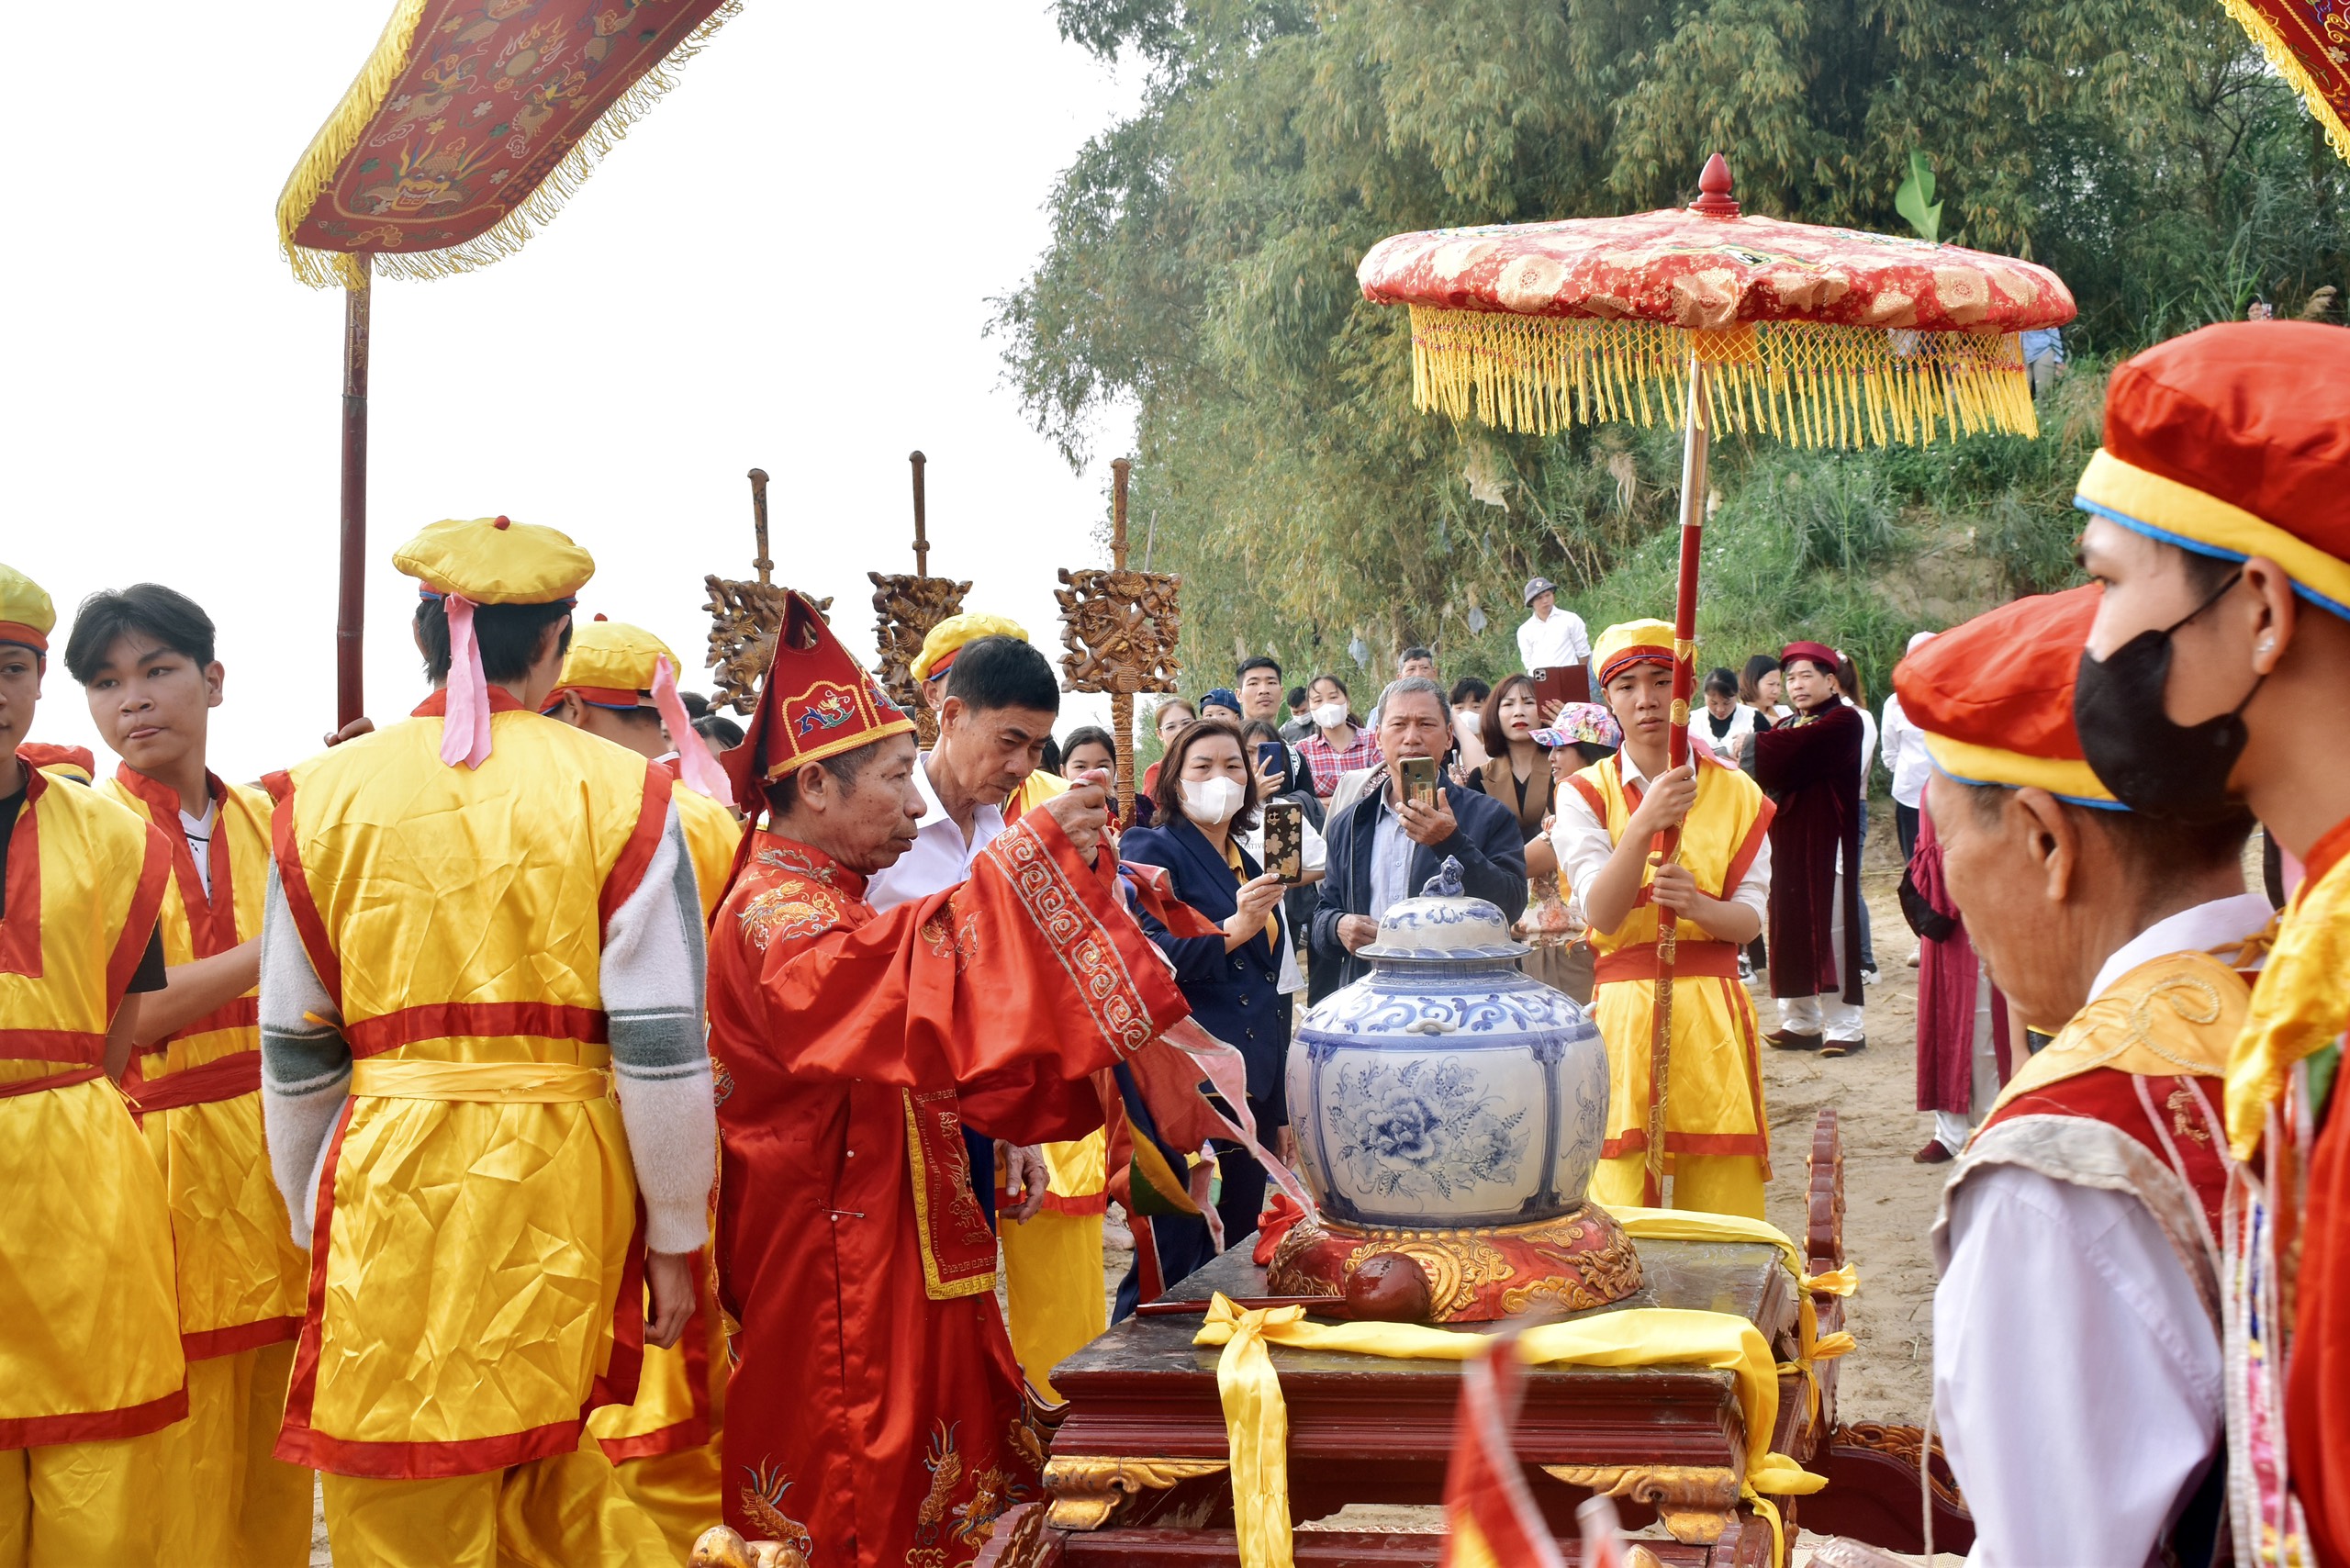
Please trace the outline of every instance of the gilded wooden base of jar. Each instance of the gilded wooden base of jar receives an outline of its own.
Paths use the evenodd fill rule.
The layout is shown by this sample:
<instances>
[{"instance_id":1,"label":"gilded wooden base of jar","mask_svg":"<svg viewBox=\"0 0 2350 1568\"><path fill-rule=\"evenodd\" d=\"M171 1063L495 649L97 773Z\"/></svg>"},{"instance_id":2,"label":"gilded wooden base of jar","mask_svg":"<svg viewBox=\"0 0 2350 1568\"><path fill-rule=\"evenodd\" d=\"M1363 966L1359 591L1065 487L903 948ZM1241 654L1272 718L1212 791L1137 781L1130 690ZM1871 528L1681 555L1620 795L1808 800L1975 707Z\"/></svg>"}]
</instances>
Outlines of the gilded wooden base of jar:
<instances>
[{"instance_id":1,"label":"gilded wooden base of jar","mask_svg":"<svg viewBox=\"0 0 2350 1568\"><path fill-rule=\"evenodd\" d=\"M1602 1207L1588 1204L1563 1216L1527 1226L1422 1230L1362 1228L1311 1219L1300 1221L1279 1244L1269 1266L1267 1289L1275 1295L1341 1297L1355 1271L1371 1258L1396 1253L1411 1258L1427 1276L1431 1322L1480 1322L1510 1317L1538 1307L1573 1311L1604 1306L1633 1294L1642 1282L1640 1263L1631 1239Z\"/></svg>"}]
</instances>

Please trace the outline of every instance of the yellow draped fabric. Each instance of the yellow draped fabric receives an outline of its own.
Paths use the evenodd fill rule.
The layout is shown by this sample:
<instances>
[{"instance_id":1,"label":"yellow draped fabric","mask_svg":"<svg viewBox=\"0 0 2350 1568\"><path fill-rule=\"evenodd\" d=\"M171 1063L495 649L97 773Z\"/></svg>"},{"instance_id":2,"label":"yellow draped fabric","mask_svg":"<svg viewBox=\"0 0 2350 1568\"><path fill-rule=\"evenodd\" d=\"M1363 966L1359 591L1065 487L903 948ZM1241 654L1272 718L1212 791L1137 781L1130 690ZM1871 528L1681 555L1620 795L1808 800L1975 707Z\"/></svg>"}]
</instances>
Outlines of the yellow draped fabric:
<instances>
[{"instance_id":1,"label":"yellow draped fabric","mask_svg":"<svg viewBox=\"0 0 2350 1568\"><path fill-rule=\"evenodd\" d=\"M1751 1001L1732 969L1728 976L1683 973L1674 980L1666 1117L1667 1165L1676 1203L1762 1217L1768 1166L1768 1136L1757 1057L1759 1031ZM1609 1057L1610 1084L1606 1155L1595 1180L1595 1195L1610 1204L1640 1196L1646 1146L1656 983L1653 979L1607 979L1608 957L1654 947L1659 932L1654 904L1641 901L1616 931L1587 933L1601 967L1591 1012ZM1679 858L1703 890L1718 898L1750 863L1767 823L1768 804L1751 778L1730 768L1700 766L1698 796L1683 827ZM1632 812L1617 761L1606 760L1576 775L1572 782L1619 844ZM1651 868L1643 869L1643 889L1654 879ZM1684 945L1697 938L1684 925Z\"/></svg>"},{"instance_id":2,"label":"yellow draped fabric","mask_svg":"<svg viewBox=\"0 0 2350 1568\"><path fill-rule=\"evenodd\" d=\"M308 1254L292 1243L285 1204L270 1175L258 1091L226 1099L149 1112L141 1117L141 1132L166 1181L176 1251L180 1331L190 1360L249 1350L258 1343L289 1339L301 1314L309 1270ZM213 888L214 899L226 895L233 905L233 946L260 935L269 865L271 801L260 790L224 784L216 799L215 835L227 841L228 883ZM260 1047L257 1016L248 997L140 1054L139 1075L146 1089L167 1085L174 1075ZM187 895L204 896L191 862L166 882L158 924L166 966L187 965L199 956L191 919L214 920L211 907L190 912ZM160 808L116 778L96 786L175 842L181 840L175 796ZM302 1487L307 1536L308 1484Z\"/></svg>"},{"instance_id":3,"label":"yellow draped fabric","mask_svg":"<svg viewBox=\"0 0 2350 1568\"><path fill-rule=\"evenodd\" d=\"M0 1450L76 1444L152 1432L185 1414L185 1361L179 1336L171 1224L163 1181L114 1083L98 1078L0 1098ZM0 825L14 834L9 871L15 889L0 924L0 1088L95 1068L118 996L144 943L166 870L161 840L148 824L91 789L35 775L17 819ZM28 898L19 857L37 842L37 895Z\"/></svg>"},{"instance_id":4,"label":"yellow draped fabric","mask_svg":"<svg viewBox=\"0 0 2350 1568\"><path fill-rule=\"evenodd\" d=\"M2250 991L2241 974L2216 958L2200 952L2167 953L2132 968L2072 1017L2051 1042L2025 1060L1995 1100L1994 1112L2020 1097L2102 1067L2140 1077L2221 1076L2227 1070L2225 1052L2238 1038L2247 1014Z\"/></svg>"},{"instance_id":5,"label":"yellow draped fabric","mask_svg":"<svg viewBox=\"0 0 2350 1568\"><path fill-rule=\"evenodd\" d=\"M1417 1360L1467 1361L1494 1342L1490 1335L1410 1324L1307 1322L1304 1306L1242 1310L1219 1292L1193 1343L1225 1347L1218 1363L1218 1386L1227 1428L1239 1552L1244 1568L1290 1568L1292 1562L1286 1470L1287 1413L1267 1345ZM1760 1495L1808 1495L1827 1483L1767 1447L1777 1418L1779 1365L1754 1324L1738 1315L1662 1308L1632 1308L1527 1329L1514 1340L1527 1365L1650 1366L1694 1363L1734 1372L1748 1447L1744 1495L1768 1518L1777 1540L1782 1527L1775 1508ZM1816 1277L1803 1272L1804 1255L1787 1235L1760 1220L1686 1211L1610 1207L1608 1212L1636 1238L1752 1243L1775 1248L1796 1283L1801 1300L1798 1362L1818 1401L1814 1362L1844 1355L1855 1346L1849 1332L1818 1336L1812 1296L1848 1295L1857 1287L1857 1272L1848 1264ZM1785 1540L1778 1539L1777 1562L1785 1562Z\"/></svg>"},{"instance_id":6,"label":"yellow draped fabric","mask_svg":"<svg viewBox=\"0 0 2350 1568\"><path fill-rule=\"evenodd\" d=\"M743 832L742 825L725 806L680 784L672 794L694 870L705 922L714 911L722 894Z\"/></svg>"},{"instance_id":7,"label":"yellow draped fabric","mask_svg":"<svg viewBox=\"0 0 2350 1568\"><path fill-rule=\"evenodd\" d=\"M279 856L296 927L340 1008L356 1058L351 1108L328 1158L313 1248L323 1273L314 1285L280 1453L343 1473L421 1479L509 1467L576 1446L597 1377L611 1366L619 1319L639 1306L619 1299L636 1219L635 1184L619 1105L604 1090L600 969L603 906L625 896L656 845L668 784L639 756L537 714L503 711L493 715L494 754L477 770L444 767L437 716L398 723L298 766L278 789L286 830Z\"/></svg>"},{"instance_id":8,"label":"yellow draped fabric","mask_svg":"<svg viewBox=\"0 0 2350 1568\"><path fill-rule=\"evenodd\" d=\"M2344 857L2302 883L2288 904L2253 995L2250 1014L2226 1068L2226 1119L2232 1151L2239 1160L2249 1160L2259 1145L2270 1109L2284 1093L2287 1074L2300 1060L2340 1038L2350 1025L2350 991L2342 978L2350 972L2350 857Z\"/></svg>"}]
</instances>

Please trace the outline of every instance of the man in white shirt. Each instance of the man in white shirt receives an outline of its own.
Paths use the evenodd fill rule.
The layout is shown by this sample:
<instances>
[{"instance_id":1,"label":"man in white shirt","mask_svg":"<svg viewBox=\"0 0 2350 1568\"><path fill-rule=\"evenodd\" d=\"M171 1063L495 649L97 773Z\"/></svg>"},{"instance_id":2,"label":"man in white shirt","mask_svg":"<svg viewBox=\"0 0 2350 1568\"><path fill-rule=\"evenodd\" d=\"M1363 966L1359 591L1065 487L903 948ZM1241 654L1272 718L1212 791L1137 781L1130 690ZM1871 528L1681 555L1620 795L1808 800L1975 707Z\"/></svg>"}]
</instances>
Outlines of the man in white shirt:
<instances>
[{"instance_id":1,"label":"man in white shirt","mask_svg":"<svg viewBox=\"0 0 2350 1568\"><path fill-rule=\"evenodd\" d=\"M1529 580L1525 588L1525 602L1532 612L1516 632L1524 668L1530 674L1548 669L1563 669L1585 664L1590 657L1590 644L1584 622L1575 613L1557 607L1555 584L1539 576Z\"/></svg>"},{"instance_id":2,"label":"man in white shirt","mask_svg":"<svg viewBox=\"0 0 2350 1568\"><path fill-rule=\"evenodd\" d=\"M2222 1356L2216 1319L2221 1200L2228 1182L2221 1076L2251 994L2235 964L2271 913L2265 899L2244 894L2240 857L2249 818L2202 828L2170 828L2121 809L2082 762L2072 721L2074 672L2097 599L2095 588L2010 603L1902 662L1896 683L1937 765L1926 792L1949 890L1994 980L2029 1024L2059 1033L2018 1070L1953 1170L1932 1239L1942 1276L1934 1299L1935 1408L1950 1461L1976 1523L1973 1568L2053 1563L2110 1568L2209 1560L2221 1509Z\"/></svg>"},{"instance_id":3,"label":"man in white shirt","mask_svg":"<svg viewBox=\"0 0 2350 1568\"><path fill-rule=\"evenodd\" d=\"M939 739L913 770L912 780L925 806L912 846L893 864L872 875L865 899L878 913L968 880L973 861L1005 827L1003 804L1037 768L1058 717L1058 685L1045 656L1022 639L996 634L961 645L951 664L938 713ZM1021 1222L1036 1215L1046 1196L1047 1173L1037 1149L990 1143L967 1134L974 1161L973 1188L990 1205L997 1184L992 1166L1002 1160L1003 1184L1023 1193L1023 1201L1004 1216Z\"/></svg>"},{"instance_id":4,"label":"man in white shirt","mask_svg":"<svg viewBox=\"0 0 2350 1568\"><path fill-rule=\"evenodd\" d=\"M1904 864L1914 855L1919 831L1919 815L1932 765L1924 748L1922 734L1908 718L1897 691L1885 699L1879 727L1880 759L1890 776L1897 839ZM1912 654L1937 634L1931 631L1919 631L1909 639L1904 655Z\"/></svg>"}]
</instances>

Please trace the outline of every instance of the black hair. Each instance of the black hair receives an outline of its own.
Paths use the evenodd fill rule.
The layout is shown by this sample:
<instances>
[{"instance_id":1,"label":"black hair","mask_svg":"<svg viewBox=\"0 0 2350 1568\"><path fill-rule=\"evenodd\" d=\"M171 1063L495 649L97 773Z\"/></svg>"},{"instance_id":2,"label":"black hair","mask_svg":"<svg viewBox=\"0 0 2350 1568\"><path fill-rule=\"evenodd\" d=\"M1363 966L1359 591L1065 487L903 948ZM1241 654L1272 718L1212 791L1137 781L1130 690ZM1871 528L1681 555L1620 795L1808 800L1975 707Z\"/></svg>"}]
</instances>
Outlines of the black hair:
<instances>
[{"instance_id":1,"label":"black hair","mask_svg":"<svg viewBox=\"0 0 2350 1568\"><path fill-rule=\"evenodd\" d=\"M852 795L863 772L878 757L881 741L874 742L822 758L817 762L840 786L843 796ZM765 790L770 816L778 819L796 809L800 800L799 766L767 783Z\"/></svg>"},{"instance_id":2,"label":"black hair","mask_svg":"<svg viewBox=\"0 0 2350 1568\"><path fill-rule=\"evenodd\" d=\"M556 601L534 604L478 604L474 610L474 629L485 678L497 683L518 681L528 677L545 631L560 620L565 622L554 650L560 657L571 644L570 602ZM444 600L437 597L420 598L414 618L416 635L425 655L425 670L431 681L445 682L450 673L451 657Z\"/></svg>"},{"instance_id":3,"label":"black hair","mask_svg":"<svg viewBox=\"0 0 2350 1568\"><path fill-rule=\"evenodd\" d=\"M2243 562L2186 549L2165 540L2155 542L2182 555L2181 569L2194 593L2207 597L2216 595L2233 575L2243 571Z\"/></svg>"},{"instance_id":4,"label":"black hair","mask_svg":"<svg viewBox=\"0 0 2350 1568\"><path fill-rule=\"evenodd\" d=\"M946 694L975 713L1013 708L1058 713L1059 686L1045 655L1023 639L991 635L975 640L960 648L948 674Z\"/></svg>"},{"instance_id":5,"label":"black hair","mask_svg":"<svg viewBox=\"0 0 2350 1568\"><path fill-rule=\"evenodd\" d=\"M1763 704L1759 689L1759 681L1763 676L1780 669L1780 662L1774 655L1759 653L1749 657L1739 683L1740 699L1753 707L1762 708Z\"/></svg>"},{"instance_id":6,"label":"black hair","mask_svg":"<svg viewBox=\"0 0 2350 1568\"><path fill-rule=\"evenodd\" d=\"M1740 680L1737 673L1727 667L1716 667L1706 677L1702 690L1707 694L1718 694L1736 700L1740 695Z\"/></svg>"},{"instance_id":7,"label":"black hair","mask_svg":"<svg viewBox=\"0 0 2350 1568\"><path fill-rule=\"evenodd\" d=\"M718 712L707 712L693 720L692 728L697 735L718 742L723 748L730 750L741 745L745 735L743 726L724 714Z\"/></svg>"},{"instance_id":8,"label":"black hair","mask_svg":"<svg viewBox=\"0 0 2350 1568\"><path fill-rule=\"evenodd\" d=\"M690 721L699 721L708 715L711 710L710 699L699 691L680 689L677 696Z\"/></svg>"},{"instance_id":9,"label":"black hair","mask_svg":"<svg viewBox=\"0 0 2350 1568\"><path fill-rule=\"evenodd\" d=\"M1306 706L1309 700L1307 688L1304 686L1292 687L1286 694L1285 701L1287 708L1293 711Z\"/></svg>"},{"instance_id":10,"label":"black hair","mask_svg":"<svg viewBox=\"0 0 2350 1568\"><path fill-rule=\"evenodd\" d=\"M1099 725L1086 725L1072 731L1060 745L1061 756L1064 762L1081 745L1098 745L1109 752L1113 770L1119 755L1115 740L1110 731Z\"/></svg>"},{"instance_id":11,"label":"black hair","mask_svg":"<svg viewBox=\"0 0 2350 1568\"><path fill-rule=\"evenodd\" d=\"M1245 834L1256 826L1259 802L1255 775L1240 725L1222 719L1200 719L1186 726L1170 743L1159 767L1151 797L1160 821L1171 824L1183 820L1181 774L1192 747L1205 739L1218 734L1231 739L1240 750L1243 765L1242 802L1229 823L1233 831Z\"/></svg>"},{"instance_id":12,"label":"black hair","mask_svg":"<svg viewBox=\"0 0 2350 1568\"><path fill-rule=\"evenodd\" d=\"M1451 705L1457 708L1467 702L1482 704L1494 689L1490 684L1473 676L1466 676L1456 681L1450 689L1449 700Z\"/></svg>"},{"instance_id":13,"label":"black hair","mask_svg":"<svg viewBox=\"0 0 2350 1568\"><path fill-rule=\"evenodd\" d=\"M140 583L121 590L102 590L83 599L62 656L73 678L86 686L95 676L117 639L134 633L145 633L163 648L184 655L200 668L215 662L216 627L209 616L195 602L174 589L155 583Z\"/></svg>"},{"instance_id":14,"label":"black hair","mask_svg":"<svg viewBox=\"0 0 2350 1568\"><path fill-rule=\"evenodd\" d=\"M1398 665L1399 670L1404 664L1418 659L1426 659L1434 664L1435 656L1430 647L1415 645L1404 649L1398 656Z\"/></svg>"},{"instance_id":15,"label":"black hair","mask_svg":"<svg viewBox=\"0 0 2350 1568\"><path fill-rule=\"evenodd\" d=\"M1514 691L1523 689L1535 698L1538 711L1537 724L1540 724L1539 690L1530 676L1520 672L1507 676L1485 695L1479 714L1479 737L1490 757L1507 756L1509 750L1509 738L1500 717L1500 706Z\"/></svg>"},{"instance_id":16,"label":"black hair","mask_svg":"<svg viewBox=\"0 0 2350 1568\"><path fill-rule=\"evenodd\" d=\"M1040 750L1039 770L1055 777L1059 777L1062 772L1063 754L1059 743L1047 734Z\"/></svg>"},{"instance_id":17,"label":"black hair","mask_svg":"<svg viewBox=\"0 0 2350 1568\"><path fill-rule=\"evenodd\" d=\"M1253 669L1261 668L1271 668L1278 681L1282 676L1281 666L1276 659L1269 655L1255 655L1242 660L1237 665L1235 675L1236 684Z\"/></svg>"},{"instance_id":18,"label":"black hair","mask_svg":"<svg viewBox=\"0 0 2350 1568\"><path fill-rule=\"evenodd\" d=\"M1576 741L1570 743L1571 747L1583 760L1585 767L1595 766L1615 754L1618 748L1606 746L1588 742Z\"/></svg>"}]
</instances>

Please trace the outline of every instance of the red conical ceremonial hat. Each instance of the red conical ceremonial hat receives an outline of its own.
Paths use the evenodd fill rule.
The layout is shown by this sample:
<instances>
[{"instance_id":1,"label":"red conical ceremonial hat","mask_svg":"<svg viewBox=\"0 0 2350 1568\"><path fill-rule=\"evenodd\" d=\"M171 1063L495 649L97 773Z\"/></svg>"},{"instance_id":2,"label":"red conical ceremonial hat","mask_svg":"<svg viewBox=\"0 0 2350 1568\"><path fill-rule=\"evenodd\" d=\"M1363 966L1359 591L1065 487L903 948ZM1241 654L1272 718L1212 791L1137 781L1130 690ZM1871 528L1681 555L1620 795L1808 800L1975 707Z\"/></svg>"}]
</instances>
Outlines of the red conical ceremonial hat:
<instances>
[{"instance_id":1,"label":"red conical ceremonial hat","mask_svg":"<svg viewBox=\"0 0 2350 1568\"><path fill-rule=\"evenodd\" d=\"M849 751L895 734L914 733L914 722L887 698L871 677L836 639L816 608L797 592L788 592L785 622L777 638L751 724L743 743L722 758L737 801L752 807L767 782L801 766Z\"/></svg>"}]
</instances>

